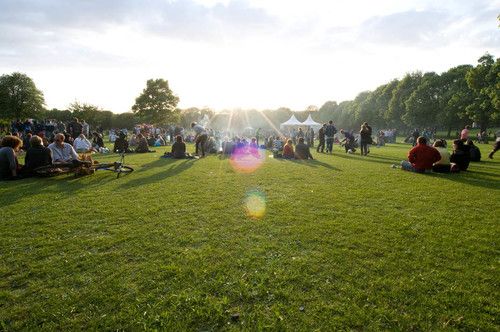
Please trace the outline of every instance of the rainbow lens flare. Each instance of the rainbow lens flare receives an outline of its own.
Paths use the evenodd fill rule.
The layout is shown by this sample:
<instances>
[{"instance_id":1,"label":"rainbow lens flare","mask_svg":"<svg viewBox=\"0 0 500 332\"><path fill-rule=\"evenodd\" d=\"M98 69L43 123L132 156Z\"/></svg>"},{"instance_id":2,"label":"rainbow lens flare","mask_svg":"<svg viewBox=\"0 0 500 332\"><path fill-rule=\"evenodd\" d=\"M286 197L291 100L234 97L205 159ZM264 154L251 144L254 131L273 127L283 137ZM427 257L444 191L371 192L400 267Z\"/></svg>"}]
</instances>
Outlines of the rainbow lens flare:
<instances>
[{"instance_id":1,"label":"rainbow lens flare","mask_svg":"<svg viewBox=\"0 0 500 332\"><path fill-rule=\"evenodd\" d=\"M265 152L261 149L249 147L244 147L240 148L236 148L231 157L230 163L234 170L241 173L252 173L262 165L265 159Z\"/></svg>"},{"instance_id":2,"label":"rainbow lens flare","mask_svg":"<svg viewBox=\"0 0 500 332\"><path fill-rule=\"evenodd\" d=\"M244 202L244 206L248 217L255 219L259 219L265 215L266 209L266 199L265 194L258 190L252 190L247 193Z\"/></svg>"}]
</instances>

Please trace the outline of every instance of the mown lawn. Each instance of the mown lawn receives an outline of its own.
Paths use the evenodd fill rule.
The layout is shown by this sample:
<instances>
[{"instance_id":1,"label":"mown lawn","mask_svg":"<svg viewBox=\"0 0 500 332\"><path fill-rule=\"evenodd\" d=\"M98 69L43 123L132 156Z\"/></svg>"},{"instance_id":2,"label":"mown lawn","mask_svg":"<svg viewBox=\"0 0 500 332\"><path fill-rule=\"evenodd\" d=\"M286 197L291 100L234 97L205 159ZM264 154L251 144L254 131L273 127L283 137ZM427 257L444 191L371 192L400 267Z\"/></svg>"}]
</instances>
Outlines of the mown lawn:
<instances>
[{"instance_id":1,"label":"mown lawn","mask_svg":"<svg viewBox=\"0 0 500 332\"><path fill-rule=\"evenodd\" d=\"M352 330L433 330L448 329L494 331L499 329L500 154L494 161L485 158L491 146L481 145L484 162L471 164L469 172L450 175L407 173L389 166L405 158L409 145L396 144L378 149L372 146L370 156L347 155L338 146L333 156L313 153L317 160L308 162L287 161L267 158L259 168L249 173L241 173L229 161L213 156L198 160L175 160L158 158L165 149L146 155L128 155L125 160L137 170L130 175L116 179L112 173L102 172L79 178L68 176L0 183L0 330L135 330L148 329L171 330ZM245 207L249 201L251 211L264 216L258 218L248 216ZM117 154L98 157L100 161L115 161Z\"/></svg>"}]
</instances>

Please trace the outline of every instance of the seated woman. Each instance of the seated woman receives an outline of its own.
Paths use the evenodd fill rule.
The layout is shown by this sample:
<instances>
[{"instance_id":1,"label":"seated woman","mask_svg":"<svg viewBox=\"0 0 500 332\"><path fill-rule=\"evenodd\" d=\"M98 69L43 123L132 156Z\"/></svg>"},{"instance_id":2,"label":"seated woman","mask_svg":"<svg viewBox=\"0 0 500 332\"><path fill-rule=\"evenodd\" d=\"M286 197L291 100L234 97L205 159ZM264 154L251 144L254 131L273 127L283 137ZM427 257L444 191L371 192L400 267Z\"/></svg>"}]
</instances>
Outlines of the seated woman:
<instances>
[{"instance_id":1,"label":"seated woman","mask_svg":"<svg viewBox=\"0 0 500 332\"><path fill-rule=\"evenodd\" d=\"M288 139L285 145L284 145L282 154L283 158L288 159L293 159L295 155L294 156L294 152L293 143L291 139Z\"/></svg>"},{"instance_id":2,"label":"seated woman","mask_svg":"<svg viewBox=\"0 0 500 332\"><path fill-rule=\"evenodd\" d=\"M114 144L113 152L115 153L126 152L131 152L129 149L129 145L127 139L126 140L126 135L122 132L120 132L118 137L115 139Z\"/></svg>"},{"instance_id":3,"label":"seated woman","mask_svg":"<svg viewBox=\"0 0 500 332\"><path fill-rule=\"evenodd\" d=\"M157 135L157 137L155 141L154 146L165 146L166 144L165 140L163 138L161 135Z\"/></svg>"},{"instance_id":4,"label":"seated woman","mask_svg":"<svg viewBox=\"0 0 500 332\"><path fill-rule=\"evenodd\" d=\"M177 159L182 159L187 157L186 150L186 145L183 141L183 140L182 136L178 135L175 142L172 146L172 150L171 151L173 157Z\"/></svg>"},{"instance_id":5,"label":"seated woman","mask_svg":"<svg viewBox=\"0 0 500 332\"><path fill-rule=\"evenodd\" d=\"M445 147L445 145L443 141L438 139L434 142L433 147L438 151L441 156L441 159L433 164L432 170L435 172L442 173L446 173L450 172L450 154Z\"/></svg>"},{"instance_id":6,"label":"seated woman","mask_svg":"<svg viewBox=\"0 0 500 332\"><path fill-rule=\"evenodd\" d=\"M93 137L92 146L97 150L101 150L99 149L104 148L104 144L102 136L97 132L93 132Z\"/></svg>"},{"instance_id":7,"label":"seated woman","mask_svg":"<svg viewBox=\"0 0 500 332\"><path fill-rule=\"evenodd\" d=\"M22 141L19 137L10 135L4 137L1 142L0 155L0 180L11 180L20 179L19 175L20 167L17 158L16 153L21 149L22 145Z\"/></svg>"},{"instance_id":8,"label":"seated woman","mask_svg":"<svg viewBox=\"0 0 500 332\"><path fill-rule=\"evenodd\" d=\"M457 139L453 141L453 151L450 157L450 162L455 165L452 165L452 171L456 170L457 171L467 171L470 161L470 154L469 147L464 144L462 140Z\"/></svg>"},{"instance_id":9,"label":"seated woman","mask_svg":"<svg viewBox=\"0 0 500 332\"><path fill-rule=\"evenodd\" d=\"M42 138L34 134L30 140L30 147L27 151L25 158L25 164L22 170L23 177L30 177L35 175L33 171L37 168L42 166L46 166L52 164L51 150L43 145Z\"/></svg>"},{"instance_id":10,"label":"seated woman","mask_svg":"<svg viewBox=\"0 0 500 332\"><path fill-rule=\"evenodd\" d=\"M144 136L143 134L138 134L137 137L138 145L135 151L137 153L141 153L154 152L156 151L149 150L148 140Z\"/></svg>"}]
</instances>

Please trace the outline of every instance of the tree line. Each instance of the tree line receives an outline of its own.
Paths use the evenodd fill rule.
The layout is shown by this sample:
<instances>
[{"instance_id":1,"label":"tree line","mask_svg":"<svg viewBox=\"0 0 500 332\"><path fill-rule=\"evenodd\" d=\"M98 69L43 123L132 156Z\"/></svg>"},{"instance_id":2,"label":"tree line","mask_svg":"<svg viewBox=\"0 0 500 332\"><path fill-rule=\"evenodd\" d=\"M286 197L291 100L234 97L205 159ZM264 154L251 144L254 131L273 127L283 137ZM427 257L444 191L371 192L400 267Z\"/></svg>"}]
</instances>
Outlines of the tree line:
<instances>
[{"instance_id":1,"label":"tree line","mask_svg":"<svg viewBox=\"0 0 500 332\"><path fill-rule=\"evenodd\" d=\"M317 122L334 121L339 128L358 128L361 123L367 122L377 128L393 128L404 130L416 127L446 129L449 137L452 130L457 130L466 124L477 123L482 131L500 124L500 60L487 53L480 57L476 66L468 65L460 65L440 74L433 72L415 72L406 74L402 79L395 79L378 87L374 90L361 92L354 99L338 103L334 101L327 101L320 108L310 106L302 112L295 113L299 120L305 120L310 113ZM107 129L112 128L130 128L142 122L160 125L177 124L187 128L192 121L198 121L206 115L210 120L211 128L241 131L247 127L276 129L294 113L291 109L284 107L274 110L233 110L217 112L207 108L203 109L194 108L182 109L177 108L179 99L169 87L168 83L165 79L147 80L146 86L131 108L132 112L116 114L94 105L76 102L69 105L68 110L46 109L43 94L26 74L16 73L0 76L0 119L7 121L32 117L39 119L53 119L63 121L68 121L75 117L86 120L89 124Z\"/></svg>"}]
</instances>

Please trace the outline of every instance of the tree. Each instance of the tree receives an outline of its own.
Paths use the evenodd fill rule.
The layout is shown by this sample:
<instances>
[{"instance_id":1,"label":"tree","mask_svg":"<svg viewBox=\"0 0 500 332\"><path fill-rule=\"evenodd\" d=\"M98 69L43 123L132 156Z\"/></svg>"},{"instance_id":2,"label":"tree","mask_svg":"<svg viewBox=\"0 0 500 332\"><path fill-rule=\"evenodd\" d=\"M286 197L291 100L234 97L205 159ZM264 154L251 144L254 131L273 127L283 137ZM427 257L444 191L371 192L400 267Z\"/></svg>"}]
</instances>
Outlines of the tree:
<instances>
[{"instance_id":1,"label":"tree","mask_svg":"<svg viewBox=\"0 0 500 332\"><path fill-rule=\"evenodd\" d=\"M31 78L24 74L17 72L15 72L10 75L4 75L0 76L0 118L9 119L20 119L35 115L36 113L44 110L45 103L43 94L40 90L36 88L35 84Z\"/></svg>"},{"instance_id":2,"label":"tree","mask_svg":"<svg viewBox=\"0 0 500 332\"><path fill-rule=\"evenodd\" d=\"M179 110L176 109L179 99L172 91L169 87L167 80L161 79L151 79L147 81L147 85L139 97L137 97L135 103L132 107L133 112L137 114L142 119L153 124L165 124L175 122L179 119Z\"/></svg>"},{"instance_id":3,"label":"tree","mask_svg":"<svg viewBox=\"0 0 500 332\"><path fill-rule=\"evenodd\" d=\"M452 130L462 128L469 119L466 113L466 109L473 101L473 92L468 86L465 78L468 71L473 67L470 65L460 65L449 70L441 75L442 97L443 98L442 107L437 115L437 124L442 127L447 128L448 132L447 137L450 137Z\"/></svg>"},{"instance_id":4,"label":"tree","mask_svg":"<svg viewBox=\"0 0 500 332\"><path fill-rule=\"evenodd\" d=\"M398 84L392 93L392 97L389 103L389 107L384 117L392 127L399 128L405 127L405 124L402 119L407 110L405 102L407 101L413 92L418 86L423 76L421 72L414 72L416 73L407 74Z\"/></svg>"},{"instance_id":5,"label":"tree","mask_svg":"<svg viewBox=\"0 0 500 332\"><path fill-rule=\"evenodd\" d=\"M474 93L474 101L466 108L466 112L471 118L471 119L479 123L481 131L486 130L490 122L498 118L500 114L500 106L498 89L500 86L500 67L498 58L495 63L495 61L492 55L487 53L478 60L479 64L474 68L470 69L466 75L466 80L468 85Z\"/></svg>"},{"instance_id":6,"label":"tree","mask_svg":"<svg viewBox=\"0 0 500 332\"><path fill-rule=\"evenodd\" d=\"M432 71L424 74L420 83L416 89L412 92L410 96L405 102L406 112L402 118L405 124L409 127L415 126L420 127L431 127L436 124L437 115L442 107L442 86L440 76Z\"/></svg>"}]
</instances>

